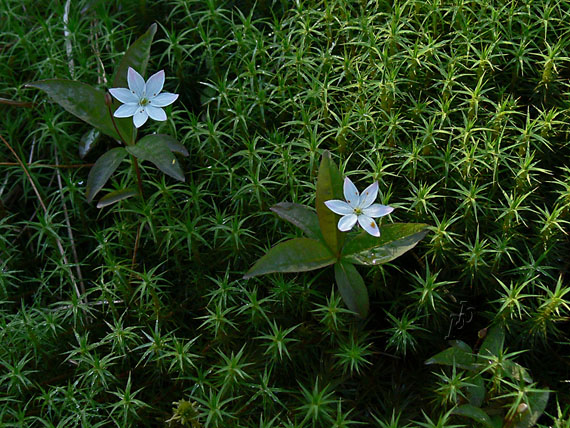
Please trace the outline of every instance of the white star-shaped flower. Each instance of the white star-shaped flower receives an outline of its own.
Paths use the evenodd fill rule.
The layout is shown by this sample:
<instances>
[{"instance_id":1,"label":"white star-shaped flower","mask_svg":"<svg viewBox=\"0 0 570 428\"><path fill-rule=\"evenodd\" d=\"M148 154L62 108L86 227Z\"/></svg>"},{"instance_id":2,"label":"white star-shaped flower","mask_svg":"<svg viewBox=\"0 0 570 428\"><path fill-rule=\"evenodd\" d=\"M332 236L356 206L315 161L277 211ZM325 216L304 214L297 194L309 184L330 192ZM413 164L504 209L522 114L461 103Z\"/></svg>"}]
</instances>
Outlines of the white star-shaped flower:
<instances>
[{"instance_id":1,"label":"white star-shaped flower","mask_svg":"<svg viewBox=\"0 0 570 428\"><path fill-rule=\"evenodd\" d=\"M161 93L165 79L165 74L163 70L156 73L149 78L146 83L141 75L129 66L127 78L129 89L125 88L113 88L109 90L112 96L123 104L114 112L114 116L120 118L133 117L133 122L136 128L140 127L147 121L148 117L158 121L163 121L167 118L166 114L162 108L171 104L178 98L178 94L168 93Z\"/></svg>"},{"instance_id":2,"label":"white star-shaped flower","mask_svg":"<svg viewBox=\"0 0 570 428\"><path fill-rule=\"evenodd\" d=\"M357 222L368 233L376 237L380 237L380 231L374 219L390 214L395 208L379 204L374 204L378 193L378 183L376 182L366 188L361 195L350 179L346 176L343 188L346 201L336 200L325 201L325 205L332 211L337 214L342 215L338 223L338 229L343 232L352 229Z\"/></svg>"}]
</instances>

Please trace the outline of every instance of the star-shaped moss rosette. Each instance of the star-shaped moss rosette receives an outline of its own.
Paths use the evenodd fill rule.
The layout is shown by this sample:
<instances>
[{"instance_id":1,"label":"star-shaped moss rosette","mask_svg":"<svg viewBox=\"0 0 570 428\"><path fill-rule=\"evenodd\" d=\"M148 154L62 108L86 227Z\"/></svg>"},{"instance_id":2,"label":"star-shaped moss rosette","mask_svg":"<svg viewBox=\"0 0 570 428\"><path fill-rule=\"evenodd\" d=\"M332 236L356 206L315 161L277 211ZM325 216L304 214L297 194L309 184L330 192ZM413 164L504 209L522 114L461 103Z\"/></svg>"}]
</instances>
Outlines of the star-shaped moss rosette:
<instances>
[{"instance_id":1,"label":"star-shaped moss rosette","mask_svg":"<svg viewBox=\"0 0 570 428\"><path fill-rule=\"evenodd\" d=\"M290 222L301 229L306 234L307 238L296 238L279 244L270 249L265 256L261 257L244 276L245 279L275 272L304 272L334 265L336 283L343 299L348 308L363 318L367 315L369 308L368 292L362 277L353 264L372 266L390 262L414 247L428 232L428 225L412 223L396 223L382 226L380 236L376 237L364 231L358 234L349 234L338 229L339 216L332 211L324 204L328 201L343 199L343 179L329 152L324 151L319 169L316 194L316 212L309 207L293 203L279 203L270 209L280 217Z\"/></svg>"},{"instance_id":2,"label":"star-shaped moss rosette","mask_svg":"<svg viewBox=\"0 0 570 428\"><path fill-rule=\"evenodd\" d=\"M110 95L103 90L78 81L62 79L48 79L29 83L25 86L43 90L57 103L67 111L94 127L79 143L79 150L82 157L93 147L100 134L104 134L123 144L124 146L112 148L98 158L88 176L86 188L86 198L89 203L103 187L125 158L130 155L135 165L137 160L151 162L164 173L180 181L185 181L184 173L173 153L189 156L186 148L169 135L159 134L151 134L138 139L135 125L140 126L146 117L142 114L138 122L124 115L125 105L113 101ZM111 85L116 94L117 89L133 86L133 78L128 82L129 73L140 81L145 73L149 61L151 45L158 26L154 24L131 45L116 68ZM155 119L163 121L166 117L160 107L166 106L175 100L172 94L158 94L162 88L165 76L160 72L148 78L155 90L150 96L144 99L145 105L151 100L159 101L153 111ZM117 190L107 194L96 205L100 208L139 194L141 187L139 178L139 189L129 188ZM145 93L147 82L144 86L140 91Z\"/></svg>"}]
</instances>

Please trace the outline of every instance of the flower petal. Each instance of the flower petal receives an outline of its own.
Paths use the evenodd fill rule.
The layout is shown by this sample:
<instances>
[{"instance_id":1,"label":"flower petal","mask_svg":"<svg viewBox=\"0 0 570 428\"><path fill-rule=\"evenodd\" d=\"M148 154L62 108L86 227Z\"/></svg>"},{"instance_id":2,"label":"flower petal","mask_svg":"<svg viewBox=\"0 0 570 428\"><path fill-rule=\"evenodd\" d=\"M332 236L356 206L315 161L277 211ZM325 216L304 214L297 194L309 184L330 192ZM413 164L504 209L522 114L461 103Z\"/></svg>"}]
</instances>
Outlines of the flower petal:
<instances>
[{"instance_id":1,"label":"flower petal","mask_svg":"<svg viewBox=\"0 0 570 428\"><path fill-rule=\"evenodd\" d=\"M362 209L368 207L373 204L377 197L378 191L378 184L379 183L375 182L368 187L361 193L360 198L359 207Z\"/></svg>"},{"instance_id":2,"label":"flower petal","mask_svg":"<svg viewBox=\"0 0 570 428\"><path fill-rule=\"evenodd\" d=\"M146 108L143 108L139 107L133 117L133 122L136 128L138 128L142 126L147 120L148 119L148 115L145 109Z\"/></svg>"},{"instance_id":3,"label":"flower petal","mask_svg":"<svg viewBox=\"0 0 570 428\"><path fill-rule=\"evenodd\" d=\"M165 74L163 70L162 70L152 75L147 81L146 84L146 96L149 98L156 97L162 90L165 79Z\"/></svg>"},{"instance_id":4,"label":"flower petal","mask_svg":"<svg viewBox=\"0 0 570 428\"><path fill-rule=\"evenodd\" d=\"M150 118L157 121L165 121L167 118L166 114L162 108L151 106L153 105L148 105L144 108Z\"/></svg>"},{"instance_id":5,"label":"flower petal","mask_svg":"<svg viewBox=\"0 0 570 428\"><path fill-rule=\"evenodd\" d=\"M345 198L347 202L350 206L354 208L358 207L359 199L359 193L357 189L351 180L347 177L345 177L343 189Z\"/></svg>"},{"instance_id":6,"label":"flower petal","mask_svg":"<svg viewBox=\"0 0 570 428\"><path fill-rule=\"evenodd\" d=\"M378 204L374 204L362 210L363 214L367 215L367 216L375 218L382 217L389 214L394 211L394 208L389 206Z\"/></svg>"},{"instance_id":7,"label":"flower petal","mask_svg":"<svg viewBox=\"0 0 570 428\"><path fill-rule=\"evenodd\" d=\"M122 103L131 103L138 104L139 99L136 95L132 93L132 91L126 88L110 88L109 91L113 97Z\"/></svg>"},{"instance_id":8,"label":"flower petal","mask_svg":"<svg viewBox=\"0 0 570 428\"><path fill-rule=\"evenodd\" d=\"M346 215L341 218L338 223L338 229L341 231L347 231L353 228L358 218L355 214L349 214L351 215Z\"/></svg>"},{"instance_id":9,"label":"flower petal","mask_svg":"<svg viewBox=\"0 0 570 428\"><path fill-rule=\"evenodd\" d=\"M128 72L127 79L129 88L133 94L137 96L138 99L142 98L145 94L145 83L143 77L135 70L131 67L129 67Z\"/></svg>"},{"instance_id":10,"label":"flower petal","mask_svg":"<svg viewBox=\"0 0 570 428\"><path fill-rule=\"evenodd\" d=\"M359 216L358 217L358 222L363 229L368 233L373 236L378 237L380 236L380 232L378 227L375 221L371 218L366 215L361 215Z\"/></svg>"},{"instance_id":11,"label":"flower petal","mask_svg":"<svg viewBox=\"0 0 570 428\"><path fill-rule=\"evenodd\" d=\"M138 104L128 103L130 104L123 104L114 112L113 116L119 118L131 117L132 116L136 113L138 108L139 108Z\"/></svg>"},{"instance_id":12,"label":"flower petal","mask_svg":"<svg viewBox=\"0 0 570 428\"><path fill-rule=\"evenodd\" d=\"M153 98L150 98L150 102L153 106L158 107L163 107L167 106L171 104L178 98L178 94L168 93L162 93Z\"/></svg>"},{"instance_id":13,"label":"flower petal","mask_svg":"<svg viewBox=\"0 0 570 428\"><path fill-rule=\"evenodd\" d=\"M344 201L338 200L330 200L324 202L327 207L332 211L337 214L342 215L347 215L352 214L354 213L354 209L348 204Z\"/></svg>"}]
</instances>

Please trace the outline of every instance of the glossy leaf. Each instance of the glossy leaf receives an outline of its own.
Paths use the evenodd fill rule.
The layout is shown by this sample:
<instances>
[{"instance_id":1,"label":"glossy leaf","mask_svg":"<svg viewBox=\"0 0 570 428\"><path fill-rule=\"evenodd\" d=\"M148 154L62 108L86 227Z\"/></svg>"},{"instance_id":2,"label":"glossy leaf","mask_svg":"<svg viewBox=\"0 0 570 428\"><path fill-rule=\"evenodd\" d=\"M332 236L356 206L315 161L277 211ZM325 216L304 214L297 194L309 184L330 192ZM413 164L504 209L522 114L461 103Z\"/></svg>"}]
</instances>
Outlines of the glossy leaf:
<instances>
[{"instance_id":1,"label":"glossy leaf","mask_svg":"<svg viewBox=\"0 0 570 428\"><path fill-rule=\"evenodd\" d=\"M477 374L467 382L472 385L466 387L466 391L468 400L470 404L476 407L480 407L484 401L485 395L485 388L484 381L481 375Z\"/></svg>"},{"instance_id":2,"label":"glossy leaf","mask_svg":"<svg viewBox=\"0 0 570 428\"><path fill-rule=\"evenodd\" d=\"M548 402L549 394L549 390L537 390L537 391L527 393L527 400L528 408L517 417L521 418L514 423L513 428L529 428L534 426L546 408Z\"/></svg>"},{"instance_id":3,"label":"glossy leaf","mask_svg":"<svg viewBox=\"0 0 570 428\"><path fill-rule=\"evenodd\" d=\"M26 86L43 90L56 102L67 111L96 128L105 134L119 140L121 139L115 129L107 106L105 103L105 92L80 82L61 79L48 79L27 84ZM128 126L126 119L120 119L115 121L122 138L129 139Z\"/></svg>"},{"instance_id":4,"label":"glossy leaf","mask_svg":"<svg viewBox=\"0 0 570 428\"><path fill-rule=\"evenodd\" d=\"M533 381L527 370L519 364L511 360L506 360L502 362L502 367L505 374L517 383L524 381L527 383L532 383Z\"/></svg>"},{"instance_id":5,"label":"glossy leaf","mask_svg":"<svg viewBox=\"0 0 570 428\"><path fill-rule=\"evenodd\" d=\"M91 150L98 142L100 140L101 132L95 128L93 128L88 131L84 133L80 140L78 151L80 158L83 159Z\"/></svg>"},{"instance_id":6,"label":"glossy leaf","mask_svg":"<svg viewBox=\"0 0 570 428\"><path fill-rule=\"evenodd\" d=\"M319 169L317 181L316 198L316 209L321 232L325 241L329 247L335 254L339 254L344 241L344 233L338 230L337 226L339 217L328 208L323 202L334 199L339 199L343 200L343 183L341 175L337 167L333 161L329 152L325 151L322 156L322 160Z\"/></svg>"},{"instance_id":7,"label":"glossy leaf","mask_svg":"<svg viewBox=\"0 0 570 428\"><path fill-rule=\"evenodd\" d=\"M139 194L137 190L131 189L121 189L109 193L99 200L97 204L97 208L102 208L113 204L122 200L124 200Z\"/></svg>"},{"instance_id":8,"label":"glossy leaf","mask_svg":"<svg viewBox=\"0 0 570 428\"><path fill-rule=\"evenodd\" d=\"M490 417L481 409L472 405L468 404L464 404L457 407L453 409L452 414L464 416L469 418L489 428L494 428L494 425Z\"/></svg>"},{"instance_id":9,"label":"glossy leaf","mask_svg":"<svg viewBox=\"0 0 570 428\"><path fill-rule=\"evenodd\" d=\"M173 137L161 134L152 134L142 138L133 146L127 146L126 150L138 159L151 162L164 173L180 181L186 181L183 172L177 160L171 151L168 145L168 141L175 141Z\"/></svg>"},{"instance_id":10,"label":"glossy leaf","mask_svg":"<svg viewBox=\"0 0 570 428\"><path fill-rule=\"evenodd\" d=\"M102 188L127 154L126 148L119 147L110 150L97 159L95 164L91 169L88 176L86 190L86 197L88 202L91 202L94 197Z\"/></svg>"},{"instance_id":11,"label":"glossy leaf","mask_svg":"<svg viewBox=\"0 0 570 428\"><path fill-rule=\"evenodd\" d=\"M502 352L505 338L505 334L504 327L500 325L494 325L488 330L484 340L479 351L479 356L484 357L495 357L499 356Z\"/></svg>"},{"instance_id":12,"label":"glossy leaf","mask_svg":"<svg viewBox=\"0 0 570 428\"><path fill-rule=\"evenodd\" d=\"M146 69L150 55L150 47L155 34L156 34L156 24L152 24L146 32L135 41L127 50L123 56L119 65L115 71L115 75L113 78L113 88L127 88L127 72L130 66L140 73L141 77L145 75Z\"/></svg>"},{"instance_id":13,"label":"glossy leaf","mask_svg":"<svg viewBox=\"0 0 570 428\"><path fill-rule=\"evenodd\" d=\"M180 143L173 138L171 137L166 139L167 146L168 146L171 151L172 152L180 154L185 157L189 156L189 153L185 146Z\"/></svg>"},{"instance_id":14,"label":"glossy leaf","mask_svg":"<svg viewBox=\"0 0 570 428\"><path fill-rule=\"evenodd\" d=\"M395 259L414 247L419 241L425 237L428 232L426 224L406 223L397 223L386 225L381 227L381 236L377 238L365 232L363 232L346 242L343 248L341 254L344 259L354 263L365 265L375 265L385 263Z\"/></svg>"},{"instance_id":15,"label":"glossy leaf","mask_svg":"<svg viewBox=\"0 0 570 428\"><path fill-rule=\"evenodd\" d=\"M244 278L249 278L270 273L279 272L300 272L313 270L333 264L336 260L336 258L325 244L313 239L307 238L297 238L279 244L269 250L266 255L260 258L254 265L244 276Z\"/></svg>"},{"instance_id":16,"label":"glossy leaf","mask_svg":"<svg viewBox=\"0 0 570 428\"><path fill-rule=\"evenodd\" d=\"M334 265L336 283L344 302L350 310L358 314L361 318L365 318L368 313L369 307L369 299L367 290L362 277L351 263L340 261Z\"/></svg>"},{"instance_id":17,"label":"glossy leaf","mask_svg":"<svg viewBox=\"0 0 570 428\"><path fill-rule=\"evenodd\" d=\"M457 367L468 370L473 371L477 368L475 356L465 348L467 345L460 341L457 341L452 344L452 347L448 348L425 361L426 365L434 364L438 364L451 366L455 365Z\"/></svg>"},{"instance_id":18,"label":"glossy leaf","mask_svg":"<svg viewBox=\"0 0 570 428\"><path fill-rule=\"evenodd\" d=\"M269 209L274 212L281 218L291 223L300 229L310 238L321 240L324 240L320 230L318 218L315 212L308 207L299 204L283 202L285 203L278 203Z\"/></svg>"}]
</instances>

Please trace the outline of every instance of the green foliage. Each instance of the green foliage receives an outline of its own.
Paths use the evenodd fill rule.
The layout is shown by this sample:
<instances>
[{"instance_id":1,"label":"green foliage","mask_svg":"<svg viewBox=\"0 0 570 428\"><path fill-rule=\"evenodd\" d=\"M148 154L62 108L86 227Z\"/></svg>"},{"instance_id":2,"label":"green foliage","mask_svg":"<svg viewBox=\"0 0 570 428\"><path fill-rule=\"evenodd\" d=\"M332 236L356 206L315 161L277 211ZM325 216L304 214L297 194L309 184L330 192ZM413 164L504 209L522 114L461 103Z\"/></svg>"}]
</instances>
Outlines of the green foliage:
<instances>
[{"instance_id":1,"label":"green foliage","mask_svg":"<svg viewBox=\"0 0 570 428\"><path fill-rule=\"evenodd\" d=\"M490 417L492 426L570 427L568 224L570 212L569 77L570 20L567 3L552 1L288 1L179 0L130 2L81 0L69 2L3 0L0 4L0 137L0 198L0 421L2 426L61 427L155 426L190 427L484 427ZM334 268L298 273L274 273L245 280L242 275L274 246L300 237L326 242L314 209L322 152L328 151L341 177L351 177L359 188L377 180L380 202L397 208L381 225L382 239L402 225L425 224L429 232L414 248L385 263L355 267L365 283L370 311L365 319L354 317L336 286ZM123 86L129 64L146 76L164 68L167 89L180 95L164 122L149 122L138 136L169 135L165 142L184 174L185 182L162 173L152 159L138 165L144 198L140 194L133 157L125 157L100 189L99 210L85 198L91 166L110 149L121 147L102 96L108 88ZM24 86L56 79L95 95L74 114L53 100L58 97L72 110L77 100ZM479 359L488 325L504 325L504 335ZM124 138L135 137L131 118L116 120ZM347 234L345 247L359 234Z\"/></svg>"},{"instance_id":2,"label":"green foliage","mask_svg":"<svg viewBox=\"0 0 570 428\"><path fill-rule=\"evenodd\" d=\"M271 208L277 215L289 221L313 238L298 238L276 245L248 271L243 278L249 278L264 274L278 272L304 272L334 264L335 279L340 293L348 308L363 318L368 314L369 306L368 292L361 276L352 263L374 265L388 262L400 256L411 249L427 234L426 225L420 224L405 224L391 225L386 236L375 237L364 232L345 243L345 234L337 228L338 218L324 203L334 198L342 198L342 180L340 174L329 153L325 150L319 169L316 193L316 216L308 207L296 204L282 203Z\"/></svg>"}]
</instances>

